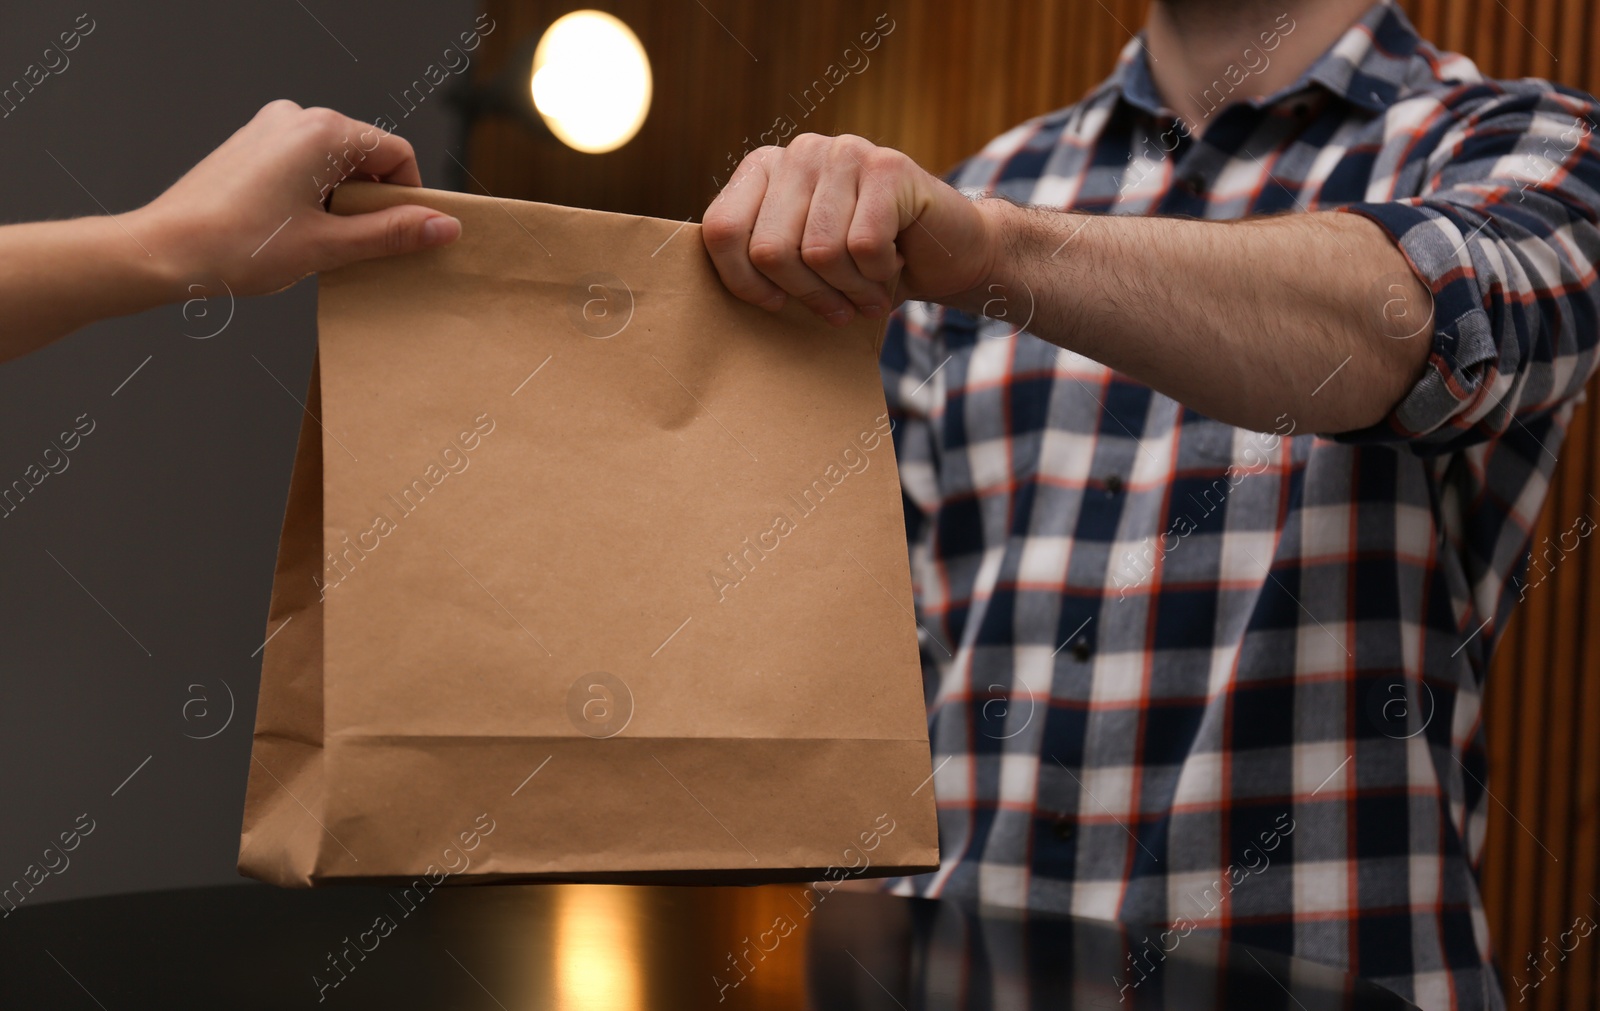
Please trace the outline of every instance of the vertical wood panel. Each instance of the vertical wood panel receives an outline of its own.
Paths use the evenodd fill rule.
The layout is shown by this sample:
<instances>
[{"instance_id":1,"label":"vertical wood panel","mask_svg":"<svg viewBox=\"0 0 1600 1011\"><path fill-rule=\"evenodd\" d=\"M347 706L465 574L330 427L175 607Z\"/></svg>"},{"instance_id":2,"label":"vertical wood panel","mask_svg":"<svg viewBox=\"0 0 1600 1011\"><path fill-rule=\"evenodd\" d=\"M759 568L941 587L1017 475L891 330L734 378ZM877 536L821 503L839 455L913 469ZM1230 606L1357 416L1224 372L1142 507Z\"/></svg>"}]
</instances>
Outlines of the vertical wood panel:
<instances>
[{"instance_id":1,"label":"vertical wood panel","mask_svg":"<svg viewBox=\"0 0 1600 1011\"><path fill-rule=\"evenodd\" d=\"M1600 732L1600 681L1593 658L1600 656L1600 563L1600 553L1589 547L1579 559L1584 588L1582 619L1577 634L1581 656L1589 659L1586 676L1574 671L1580 702L1575 706L1580 744L1570 794L1575 817L1570 847L1573 868L1572 903L1595 919L1594 897L1600 894ZM1570 971L1572 984L1567 1003L1567 1008L1593 1008L1600 999L1600 952L1597 945L1588 945L1575 952ZM1595 507L1595 485L1600 483L1600 465L1593 456L1600 448L1600 411L1591 407L1584 412L1588 417L1590 475L1586 485L1587 505ZM1600 508L1590 515L1600 521Z\"/></svg>"},{"instance_id":2,"label":"vertical wood panel","mask_svg":"<svg viewBox=\"0 0 1600 1011\"><path fill-rule=\"evenodd\" d=\"M1561 553L1548 582L1530 590L1490 670L1484 717L1489 735L1491 803L1483 872L1486 907L1510 1005L1536 1009L1591 1009L1600 990L1599 933L1564 957L1556 945L1578 915L1600 917L1596 883L1600 797L1600 613L1600 555L1590 537L1574 553ZM1582 0L1478 0L1472 4L1432 0L1445 8L1449 35L1470 19L1479 26L1472 43L1462 49L1493 77L1542 76L1590 91L1600 90L1600 17ZM1536 555L1561 538L1579 516L1600 521L1600 468L1594 463L1600 447L1600 414L1593 406L1600 384L1590 383L1590 402L1578 408L1534 538ZM1519 994L1518 982L1538 984ZM1542 968L1529 970L1529 955Z\"/></svg>"},{"instance_id":3,"label":"vertical wood panel","mask_svg":"<svg viewBox=\"0 0 1600 1011\"><path fill-rule=\"evenodd\" d=\"M483 123L472 133L468 163L484 189L499 195L682 218L698 217L734 158L780 117L791 116L799 131L853 132L904 150L933 171L943 171L1016 122L1073 102L1103 77L1143 16L1143 0L1040 4L1023 0L884 0L873 6L823 0L804 5L776 5L744 0L485 0L498 29L487 38L479 72L495 70L512 47L570 9L587 5L614 12L633 27L653 56L657 102L641 135L613 156L578 155L509 123ZM1513 1006L1519 998L1510 980L1580 915L1600 914L1600 722L1600 556L1593 536L1564 556L1512 618L1489 676L1483 715L1490 753L1489 812L1482 880L1489 921ZM1600 19L1588 0L1409 0L1404 5L1421 30L1446 48L1465 52L1492 76L1542 75L1592 92L1600 90ZM1600 410L1580 406L1533 540L1556 542L1579 515L1600 521ZM1520 1005L1536 1009L1590 1009L1600 994L1599 933L1579 945ZM896 23L861 74L850 76L808 115L794 99L871 26L881 10Z\"/></svg>"}]
</instances>

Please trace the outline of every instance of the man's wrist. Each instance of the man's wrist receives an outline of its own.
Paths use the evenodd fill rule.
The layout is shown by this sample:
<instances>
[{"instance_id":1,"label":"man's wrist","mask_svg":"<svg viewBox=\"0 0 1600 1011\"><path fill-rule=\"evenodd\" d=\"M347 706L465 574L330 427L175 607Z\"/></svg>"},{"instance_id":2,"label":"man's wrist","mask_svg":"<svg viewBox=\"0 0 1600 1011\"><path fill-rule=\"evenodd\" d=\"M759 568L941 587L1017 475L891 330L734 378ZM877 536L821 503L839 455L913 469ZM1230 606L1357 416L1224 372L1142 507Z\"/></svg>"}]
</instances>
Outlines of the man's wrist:
<instances>
[{"instance_id":1,"label":"man's wrist","mask_svg":"<svg viewBox=\"0 0 1600 1011\"><path fill-rule=\"evenodd\" d=\"M1015 215L1021 208L1001 198L982 197L972 200L973 206L983 221L981 263L977 283L967 290L939 301L954 308L980 315L985 315L985 307L1015 287L1014 268L1010 255L1012 245L1009 236L1017 226Z\"/></svg>"},{"instance_id":2,"label":"man's wrist","mask_svg":"<svg viewBox=\"0 0 1600 1011\"><path fill-rule=\"evenodd\" d=\"M1070 230L1082 227L1081 220L1067 222L1080 216L1017 204L1002 198L984 198L974 202L985 221L987 241L986 262L980 286L963 295L961 309L983 315L1010 320L1019 313L1035 319L1043 294L1041 285L1050 285L1058 301L1061 296L1058 271L1040 269L1040 263L1058 259L1064 267L1066 258L1055 258L1050 251L1060 252L1057 223L1068 223ZM1003 306L1004 316L997 316L992 309Z\"/></svg>"}]
</instances>

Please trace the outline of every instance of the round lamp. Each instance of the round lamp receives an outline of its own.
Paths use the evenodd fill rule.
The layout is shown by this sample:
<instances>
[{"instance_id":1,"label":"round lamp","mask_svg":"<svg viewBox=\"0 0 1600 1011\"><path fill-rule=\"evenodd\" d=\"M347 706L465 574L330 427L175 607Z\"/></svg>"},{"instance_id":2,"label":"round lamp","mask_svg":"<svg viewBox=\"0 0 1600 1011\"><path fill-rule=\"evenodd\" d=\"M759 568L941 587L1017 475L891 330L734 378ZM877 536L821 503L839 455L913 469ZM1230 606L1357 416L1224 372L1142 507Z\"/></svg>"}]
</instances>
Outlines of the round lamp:
<instances>
[{"instance_id":1,"label":"round lamp","mask_svg":"<svg viewBox=\"0 0 1600 1011\"><path fill-rule=\"evenodd\" d=\"M648 113L652 92L650 63L637 36L620 19L598 10L579 10L557 19L540 39L534 53L529 84L534 106L552 133L565 144L585 153L604 153L623 146L638 132Z\"/></svg>"}]
</instances>

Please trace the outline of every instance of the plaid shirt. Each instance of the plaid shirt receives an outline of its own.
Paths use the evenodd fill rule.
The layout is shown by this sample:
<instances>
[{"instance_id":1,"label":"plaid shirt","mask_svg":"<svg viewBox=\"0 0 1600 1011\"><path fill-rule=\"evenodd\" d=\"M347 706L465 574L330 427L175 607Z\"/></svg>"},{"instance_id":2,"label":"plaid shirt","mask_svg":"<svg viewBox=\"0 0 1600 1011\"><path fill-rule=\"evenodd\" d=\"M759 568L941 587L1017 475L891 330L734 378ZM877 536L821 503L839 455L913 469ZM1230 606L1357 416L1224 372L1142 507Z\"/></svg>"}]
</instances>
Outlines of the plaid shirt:
<instances>
[{"instance_id":1,"label":"plaid shirt","mask_svg":"<svg viewBox=\"0 0 1600 1011\"><path fill-rule=\"evenodd\" d=\"M1126 376L995 320L923 303L906 304L890 325L881 364L895 430L923 655L944 865L935 873L888 883L893 890L1150 924L1149 945L1109 971L1123 995L1192 928L1350 969L1431 1009L1503 1007L1476 876L1489 806L1481 701L1492 648L1519 594L1532 532L1570 413L1595 365L1600 164L1590 150L1591 98L1538 80L1488 81L1469 60L1423 42L1397 7L1378 3L1293 85L1262 101L1226 101L1238 73L1205 92L1216 103L1200 139L1188 138L1156 96L1139 39L1129 43L1114 74L1080 103L1009 130L952 175L962 190L1085 213L1228 218L1338 208L1376 221L1435 295L1432 320L1405 319L1389 301L1391 279L1373 277L1374 335L1432 341L1428 370L1382 425L1330 437L1294 430L1291 418L1264 435L1217 423ZM1337 371L1318 393L1339 396Z\"/></svg>"}]
</instances>

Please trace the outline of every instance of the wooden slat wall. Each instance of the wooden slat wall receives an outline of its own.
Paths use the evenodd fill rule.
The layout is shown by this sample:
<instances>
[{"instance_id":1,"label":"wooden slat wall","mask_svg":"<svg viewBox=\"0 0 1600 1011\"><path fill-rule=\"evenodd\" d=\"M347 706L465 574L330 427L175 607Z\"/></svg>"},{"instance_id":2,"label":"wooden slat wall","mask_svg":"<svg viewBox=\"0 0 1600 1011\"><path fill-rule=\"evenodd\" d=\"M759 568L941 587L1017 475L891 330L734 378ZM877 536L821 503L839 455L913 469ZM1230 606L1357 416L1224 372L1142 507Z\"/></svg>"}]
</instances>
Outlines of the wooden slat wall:
<instances>
[{"instance_id":1,"label":"wooden slat wall","mask_svg":"<svg viewBox=\"0 0 1600 1011\"><path fill-rule=\"evenodd\" d=\"M1033 4L1012 0L889 0L870 6L830 0L802 5L771 5L745 0L685 0L600 0L591 6L617 14L635 30L652 56L656 102L641 134L613 156L583 156L511 123L485 123L475 132L468 162L483 187L494 194L676 218L698 217L735 160L783 115L791 117L796 132L852 132L898 147L936 171L949 167L1007 126L1035 113L1067 104L1107 74L1128 34L1111 17L1136 30L1142 19L1142 0ZM485 0L496 29L486 39L479 71L493 72L510 49L580 2L554 0ZM867 57L867 68L846 78L809 116L795 98L818 79L885 14L893 29ZM1062 53L1060 39L1073 39L1071 55Z\"/></svg>"},{"instance_id":2,"label":"wooden slat wall","mask_svg":"<svg viewBox=\"0 0 1600 1011\"><path fill-rule=\"evenodd\" d=\"M1549 579L1531 587L1511 622L1491 671L1484 719L1489 739L1491 804L1482 878L1489 918L1510 1004L1538 1009L1593 1009L1600 998L1600 932L1577 943L1570 955L1562 952L1558 941L1580 915L1600 921L1600 769L1600 579L1600 551L1589 537L1572 553L1559 551L1600 515L1600 411L1593 409L1600 383L1590 383L1590 402L1577 410L1534 539L1537 554L1553 544ZM1502 77L1539 76L1600 94L1600 10L1580 0L1429 0L1405 4L1421 32L1442 46L1469 54L1487 73Z\"/></svg>"},{"instance_id":3,"label":"wooden slat wall","mask_svg":"<svg viewBox=\"0 0 1600 1011\"><path fill-rule=\"evenodd\" d=\"M510 123L484 123L474 132L468 162L480 185L493 194L677 218L698 217L735 159L783 114L801 131L857 133L908 152L931 170L942 171L1021 119L1073 102L1108 72L1121 45L1143 21L1143 0L1049 3L1032 0L888 0L870 7L839 0L784 5L738 0L592 0L592 5L619 15L637 31L654 60L657 104L639 137L608 157L576 154ZM1528 1007L1588 1009L1600 1002L1600 933L1562 958L1556 943L1579 915L1600 917L1600 720L1600 552L1589 537L1576 550L1558 559L1547 581L1531 589L1508 630L1491 675L1485 715L1491 750L1491 808L1482 878L1490 922L1512 1005L1519 1004L1513 976L1530 983L1529 954L1542 963L1545 979L1525 992ZM1444 47L1467 53L1495 77L1541 76L1600 93L1600 10L1584 0L1411 0L1404 5L1422 32ZM1556 544L1581 516L1600 522L1600 413L1587 404L1577 412L1534 542ZM479 71L493 71L513 47L577 4L547 0L484 0L497 28L486 40ZM852 74L807 116L793 98L819 78L863 32L871 32L880 11L894 23L860 74Z\"/></svg>"}]
</instances>

